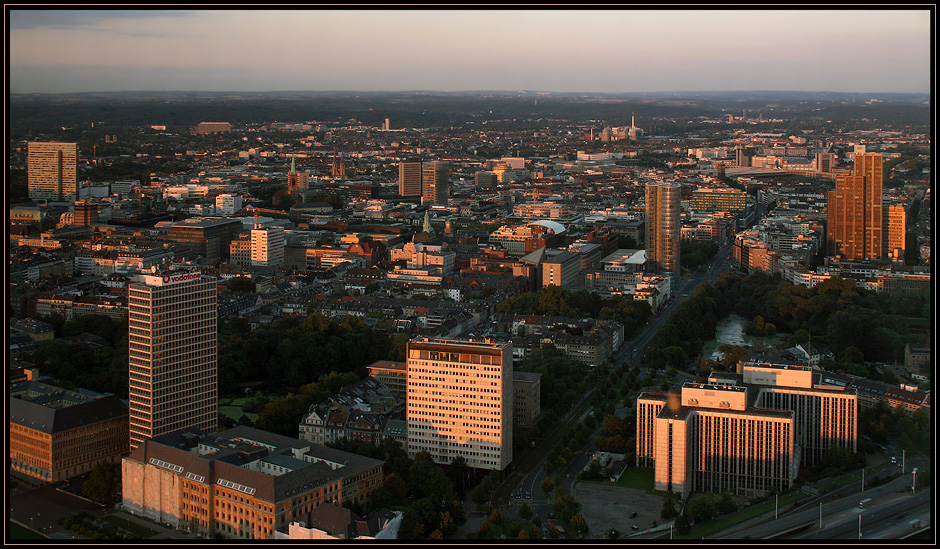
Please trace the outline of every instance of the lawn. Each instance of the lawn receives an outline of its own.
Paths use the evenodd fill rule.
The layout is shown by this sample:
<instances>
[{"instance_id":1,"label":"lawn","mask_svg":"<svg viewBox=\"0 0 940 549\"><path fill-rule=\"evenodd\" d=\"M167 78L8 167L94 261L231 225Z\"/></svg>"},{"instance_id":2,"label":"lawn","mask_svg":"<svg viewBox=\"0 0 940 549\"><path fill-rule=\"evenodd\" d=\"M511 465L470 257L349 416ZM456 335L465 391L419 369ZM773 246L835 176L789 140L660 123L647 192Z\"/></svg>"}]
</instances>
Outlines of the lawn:
<instances>
[{"instance_id":1,"label":"lawn","mask_svg":"<svg viewBox=\"0 0 940 549\"><path fill-rule=\"evenodd\" d=\"M649 493L653 493L654 481L654 474L653 470L648 468L628 467L621 476L616 485L621 487L625 487L639 489Z\"/></svg>"},{"instance_id":2,"label":"lawn","mask_svg":"<svg viewBox=\"0 0 940 549\"><path fill-rule=\"evenodd\" d=\"M143 526L137 523L116 515L108 515L103 519L108 522L131 533L136 539L147 539L157 534L158 532Z\"/></svg>"},{"instance_id":3,"label":"lawn","mask_svg":"<svg viewBox=\"0 0 940 549\"><path fill-rule=\"evenodd\" d=\"M49 539L47 536L40 534L13 522L8 522L8 532L10 540L44 540Z\"/></svg>"}]
</instances>

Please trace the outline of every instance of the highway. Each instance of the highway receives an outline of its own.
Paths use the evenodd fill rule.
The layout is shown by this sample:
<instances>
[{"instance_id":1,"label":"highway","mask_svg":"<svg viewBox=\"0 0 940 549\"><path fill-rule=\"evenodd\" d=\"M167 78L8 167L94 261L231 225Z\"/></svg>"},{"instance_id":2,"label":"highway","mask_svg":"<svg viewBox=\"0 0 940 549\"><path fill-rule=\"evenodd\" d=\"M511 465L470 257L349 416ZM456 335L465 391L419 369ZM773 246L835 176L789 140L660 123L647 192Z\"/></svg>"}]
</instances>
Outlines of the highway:
<instances>
[{"instance_id":1,"label":"highway","mask_svg":"<svg viewBox=\"0 0 940 549\"><path fill-rule=\"evenodd\" d=\"M797 509L779 513L776 520L771 512L709 537L709 539L858 539L860 515L863 539L899 539L901 535L912 531L910 520L931 520L931 498L930 489L922 489L912 496L910 490L913 475L906 473L878 486L861 491L860 484L854 482L802 505ZM859 507L859 501L869 498L873 500L863 509ZM838 496L848 490L848 495Z\"/></svg>"}]
</instances>

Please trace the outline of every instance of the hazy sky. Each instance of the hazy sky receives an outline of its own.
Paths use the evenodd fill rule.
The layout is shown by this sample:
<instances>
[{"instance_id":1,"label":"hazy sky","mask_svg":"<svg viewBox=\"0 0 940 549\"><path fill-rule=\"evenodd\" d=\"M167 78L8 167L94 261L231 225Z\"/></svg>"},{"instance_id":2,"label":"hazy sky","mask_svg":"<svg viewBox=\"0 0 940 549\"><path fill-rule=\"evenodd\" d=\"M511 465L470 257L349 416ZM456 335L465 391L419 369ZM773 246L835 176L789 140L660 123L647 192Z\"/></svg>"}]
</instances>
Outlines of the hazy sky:
<instances>
[{"instance_id":1,"label":"hazy sky","mask_svg":"<svg viewBox=\"0 0 940 549\"><path fill-rule=\"evenodd\" d=\"M485 10L103 10L37 10L9 9L9 81L11 93L168 90L205 91L351 90L366 91L430 90L536 90L562 92L726 91L773 90L858 92L931 92L931 12L927 8L915 10Z\"/></svg>"}]
</instances>

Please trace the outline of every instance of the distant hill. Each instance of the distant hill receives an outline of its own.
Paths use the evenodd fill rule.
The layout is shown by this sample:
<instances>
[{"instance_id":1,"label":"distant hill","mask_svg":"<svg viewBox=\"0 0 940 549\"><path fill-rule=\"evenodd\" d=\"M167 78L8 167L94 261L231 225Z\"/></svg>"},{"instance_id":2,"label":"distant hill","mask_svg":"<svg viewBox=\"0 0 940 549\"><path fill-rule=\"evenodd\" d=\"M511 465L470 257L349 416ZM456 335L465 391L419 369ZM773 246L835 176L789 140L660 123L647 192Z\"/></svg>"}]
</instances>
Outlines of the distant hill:
<instances>
[{"instance_id":1,"label":"distant hill","mask_svg":"<svg viewBox=\"0 0 940 549\"><path fill-rule=\"evenodd\" d=\"M269 92L110 92L55 94L11 94L8 105L10 136L15 138L29 132L49 132L65 126L83 126L98 123L122 127L137 127L157 124L171 126L192 126L202 121L226 121L236 124L316 121L335 122L353 119L364 125L380 126L389 117L394 127L426 127L511 118L554 118L572 122L603 121L613 125L628 125L632 114L636 114L638 125L648 127L657 119L687 120L696 117L722 117L730 113L740 115L743 110L799 121L832 121L840 124L862 119L877 120L881 125L930 127L930 95L922 94L851 93L774 91L618 93L557 93L523 90L499 91L438 92L434 91L382 92L337 91L329 92L295 91ZM656 122L656 126L665 127L668 123Z\"/></svg>"}]
</instances>

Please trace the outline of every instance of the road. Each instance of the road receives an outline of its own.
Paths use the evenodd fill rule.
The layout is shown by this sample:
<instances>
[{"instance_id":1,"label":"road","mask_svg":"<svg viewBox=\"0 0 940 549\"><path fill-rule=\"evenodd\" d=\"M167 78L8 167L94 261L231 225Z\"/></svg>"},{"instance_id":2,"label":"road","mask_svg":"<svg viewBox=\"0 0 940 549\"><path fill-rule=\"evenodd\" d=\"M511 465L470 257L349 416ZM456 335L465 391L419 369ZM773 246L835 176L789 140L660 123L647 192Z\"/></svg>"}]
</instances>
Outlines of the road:
<instances>
[{"instance_id":1,"label":"road","mask_svg":"<svg viewBox=\"0 0 940 549\"><path fill-rule=\"evenodd\" d=\"M615 354L614 365L618 365L625 360L629 361L642 356L646 351L659 328L666 323L677 306L691 295L697 287L704 283L714 283L723 274L729 271L732 263L732 245L728 244L718 250L710 263L691 277L674 279L675 286L672 291L674 297L667 302L660 311L655 314L650 323L633 341L625 343L619 352Z\"/></svg>"},{"instance_id":2,"label":"road","mask_svg":"<svg viewBox=\"0 0 940 549\"><path fill-rule=\"evenodd\" d=\"M913 476L909 473L897 477L883 484L861 491L860 482L852 482L793 510L781 511L777 519L772 512L708 537L712 539L858 539L858 517L862 516L862 534L869 539L898 539L900 529L910 534L909 520L921 518L930 519L930 489L923 489L912 497L909 488ZM859 501L870 497L873 501L863 509L859 508Z\"/></svg>"},{"instance_id":3,"label":"road","mask_svg":"<svg viewBox=\"0 0 940 549\"><path fill-rule=\"evenodd\" d=\"M727 244L717 252L711 262L688 278L679 278L675 280L676 286L673 290L674 297L670 299L633 341L624 343L611 360L615 367L625 362L635 363L645 352L656 332L668 319L677 306L691 295L695 288L704 283L712 283L722 274L728 271L731 265L731 244ZM544 467L545 457L551 448L545 447L543 454L529 463L534 463L527 471L517 471L515 475L521 475L521 480L511 487L512 501L515 506L525 502L541 517L543 526L553 522L551 502L545 498L540 484L545 477ZM572 487L578 475L589 462L594 452L593 439L583 448L575 453L574 457L561 475L563 487L568 494L572 493ZM572 425L584 419L591 410L582 406L576 406L564 419L558 429L562 430L564 425ZM589 388L581 402L587 402L586 397L592 389ZM591 532L595 536L604 532ZM619 410L629 412L628 408Z\"/></svg>"}]
</instances>

